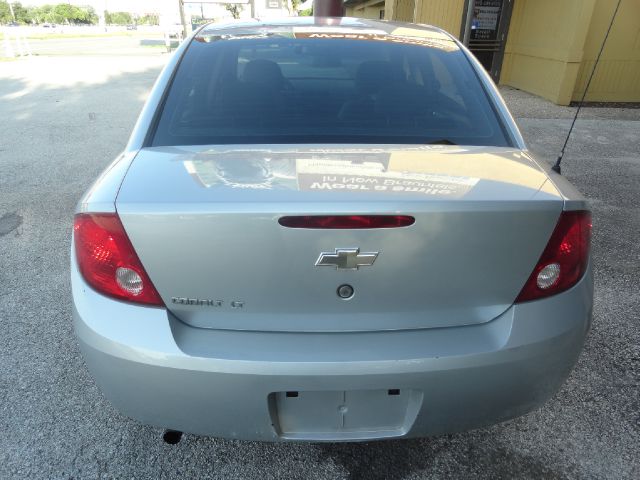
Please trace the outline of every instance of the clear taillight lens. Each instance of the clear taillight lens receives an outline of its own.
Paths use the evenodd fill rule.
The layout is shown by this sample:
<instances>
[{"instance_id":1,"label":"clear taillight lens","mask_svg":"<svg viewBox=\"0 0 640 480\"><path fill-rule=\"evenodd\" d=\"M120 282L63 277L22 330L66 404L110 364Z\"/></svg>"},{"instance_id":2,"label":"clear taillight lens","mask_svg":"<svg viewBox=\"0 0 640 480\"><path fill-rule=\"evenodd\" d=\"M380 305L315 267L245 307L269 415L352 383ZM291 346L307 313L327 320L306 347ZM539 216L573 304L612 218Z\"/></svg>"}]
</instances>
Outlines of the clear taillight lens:
<instances>
[{"instance_id":1,"label":"clear taillight lens","mask_svg":"<svg viewBox=\"0 0 640 480\"><path fill-rule=\"evenodd\" d=\"M100 293L122 300L149 305L160 306L164 305L157 291L145 271L116 213L104 214L77 214L74 223L74 236L75 250L79 269L86 282L93 288Z\"/></svg>"},{"instance_id":2,"label":"clear taillight lens","mask_svg":"<svg viewBox=\"0 0 640 480\"><path fill-rule=\"evenodd\" d=\"M534 300L550 296L567 290L575 285L582 277L586 270L589 256L592 223L590 211L571 211L562 213L547 245L536 266L517 298L516 303Z\"/></svg>"}]
</instances>

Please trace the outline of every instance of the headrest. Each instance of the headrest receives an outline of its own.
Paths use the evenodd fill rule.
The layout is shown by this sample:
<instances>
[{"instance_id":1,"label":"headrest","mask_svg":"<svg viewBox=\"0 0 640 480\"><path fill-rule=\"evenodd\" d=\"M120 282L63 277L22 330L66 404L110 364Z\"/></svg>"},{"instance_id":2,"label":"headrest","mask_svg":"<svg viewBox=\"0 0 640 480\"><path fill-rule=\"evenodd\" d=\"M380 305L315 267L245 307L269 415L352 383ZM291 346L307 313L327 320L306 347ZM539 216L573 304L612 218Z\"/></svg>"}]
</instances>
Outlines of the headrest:
<instances>
[{"instance_id":1,"label":"headrest","mask_svg":"<svg viewBox=\"0 0 640 480\"><path fill-rule=\"evenodd\" d=\"M280 68L278 64L272 61L263 59L256 59L247 63L244 69L242 79L244 83L257 84L276 89L281 87L284 81L284 79Z\"/></svg>"}]
</instances>

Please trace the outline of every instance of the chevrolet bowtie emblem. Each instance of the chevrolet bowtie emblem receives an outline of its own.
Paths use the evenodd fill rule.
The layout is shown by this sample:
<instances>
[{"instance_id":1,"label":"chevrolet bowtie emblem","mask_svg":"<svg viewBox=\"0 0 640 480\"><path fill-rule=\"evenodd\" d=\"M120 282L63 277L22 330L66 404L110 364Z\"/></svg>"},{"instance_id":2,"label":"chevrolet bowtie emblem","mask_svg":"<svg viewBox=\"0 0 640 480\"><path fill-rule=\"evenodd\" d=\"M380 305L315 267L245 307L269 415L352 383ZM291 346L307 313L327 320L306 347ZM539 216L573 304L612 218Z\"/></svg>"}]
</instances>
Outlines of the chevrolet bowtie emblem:
<instances>
[{"instance_id":1,"label":"chevrolet bowtie emblem","mask_svg":"<svg viewBox=\"0 0 640 480\"><path fill-rule=\"evenodd\" d=\"M360 253L359 248L336 248L334 253L328 252L321 253L314 266L330 266L334 267L338 270L356 270L362 266L369 266L373 264L378 256L378 252L366 252Z\"/></svg>"}]
</instances>

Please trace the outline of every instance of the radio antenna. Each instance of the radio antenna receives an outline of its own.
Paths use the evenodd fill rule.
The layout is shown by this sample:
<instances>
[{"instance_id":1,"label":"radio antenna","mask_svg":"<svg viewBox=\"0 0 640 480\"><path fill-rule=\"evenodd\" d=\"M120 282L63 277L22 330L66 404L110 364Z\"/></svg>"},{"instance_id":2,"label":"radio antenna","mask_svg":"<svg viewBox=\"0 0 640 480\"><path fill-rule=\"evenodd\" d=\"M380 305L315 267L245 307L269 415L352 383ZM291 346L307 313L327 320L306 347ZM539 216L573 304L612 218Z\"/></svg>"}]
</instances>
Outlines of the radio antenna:
<instances>
[{"instance_id":1,"label":"radio antenna","mask_svg":"<svg viewBox=\"0 0 640 480\"><path fill-rule=\"evenodd\" d=\"M582 107L599 61L612 28L615 19L622 0L618 0L617 4L611 19L609 26L598 54L595 61L594 65L580 101L576 110L574 117L567 135L560 153L555 163L551 169L561 175L561 163L570 137L579 114Z\"/></svg>"}]
</instances>

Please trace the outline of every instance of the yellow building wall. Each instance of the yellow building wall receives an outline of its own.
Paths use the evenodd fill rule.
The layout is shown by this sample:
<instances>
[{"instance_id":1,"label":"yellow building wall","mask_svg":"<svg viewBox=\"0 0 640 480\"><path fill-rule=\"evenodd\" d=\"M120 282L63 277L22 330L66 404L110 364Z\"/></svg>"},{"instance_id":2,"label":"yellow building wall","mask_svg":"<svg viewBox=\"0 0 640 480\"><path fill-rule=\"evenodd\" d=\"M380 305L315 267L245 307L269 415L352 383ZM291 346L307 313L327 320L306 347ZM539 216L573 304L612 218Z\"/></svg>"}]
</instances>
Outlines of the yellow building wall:
<instances>
[{"instance_id":1,"label":"yellow building wall","mask_svg":"<svg viewBox=\"0 0 640 480\"><path fill-rule=\"evenodd\" d=\"M513 0L514 4L501 73L500 83L527 91L563 105L580 99L618 0ZM615 101L640 102L640 0L623 0L587 97L588 101ZM385 0L386 19L435 25L456 36L460 35L462 19L466 0Z\"/></svg>"},{"instance_id":2,"label":"yellow building wall","mask_svg":"<svg viewBox=\"0 0 640 480\"><path fill-rule=\"evenodd\" d=\"M347 6L345 9L345 15L349 17L363 18L372 19L380 19L380 11L385 9L385 0L379 0L378 2L372 1L367 2L361 5L353 6Z\"/></svg>"},{"instance_id":3,"label":"yellow building wall","mask_svg":"<svg viewBox=\"0 0 640 480\"><path fill-rule=\"evenodd\" d=\"M462 17L466 0L386 0L385 5L386 19L434 25L447 31L458 37L461 30Z\"/></svg>"},{"instance_id":4,"label":"yellow building wall","mask_svg":"<svg viewBox=\"0 0 640 480\"><path fill-rule=\"evenodd\" d=\"M500 82L541 96L560 104L568 104L571 100L583 56L583 47L596 0L516 0L513 9L502 68Z\"/></svg>"},{"instance_id":5,"label":"yellow building wall","mask_svg":"<svg viewBox=\"0 0 640 480\"><path fill-rule=\"evenodd\" d=\"M640 0L622 0L620 7L595 73L586 98L587 101L607 101L640 102ZM572 99L577 101L581 99L587 82L616 6L618 0L597 0L584 47L583 59L579 69Z\"/></svg>"},{"instance_id":6,"label":"yellow building wall","mask_svg":"<svg viewBox=\"0 0 640 480\"><path fill-rule=\"evenodd\" d=\"M416 10L416 23L429 24L443 29L455 36L459 38L461 31L465 0L418 0L418 4Z\"/></svg>"},{"instance_id":7,"label":"yellow building wall","mask_svg":"<svg viewBox=\"0 0 640 480\"><path fill-rule=\"evenodd\" d=\"M385 11L388 19L393 20L409 22L414 22L415 4L415 0L385 0Z\"/></svg>"},{"instance_id":8,"label":"yellow building wall","mask_svg":"<svg viewBox=\"0 0 640 480\"><path fill-rule=\"evenodd\" d=\"M380 2L380 3L373 6L369 6L362 8L357 9L353 7L347 7L345 10L345 15L349 17L363 18L370 19L380 19L380 10L384 10L385 6L384 2Z\"/></svg>"}]
</instances>

